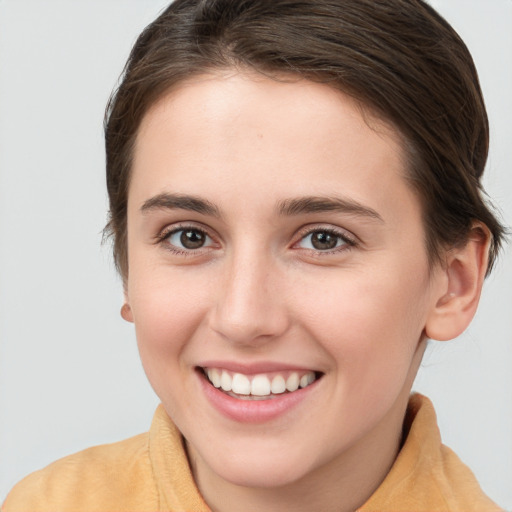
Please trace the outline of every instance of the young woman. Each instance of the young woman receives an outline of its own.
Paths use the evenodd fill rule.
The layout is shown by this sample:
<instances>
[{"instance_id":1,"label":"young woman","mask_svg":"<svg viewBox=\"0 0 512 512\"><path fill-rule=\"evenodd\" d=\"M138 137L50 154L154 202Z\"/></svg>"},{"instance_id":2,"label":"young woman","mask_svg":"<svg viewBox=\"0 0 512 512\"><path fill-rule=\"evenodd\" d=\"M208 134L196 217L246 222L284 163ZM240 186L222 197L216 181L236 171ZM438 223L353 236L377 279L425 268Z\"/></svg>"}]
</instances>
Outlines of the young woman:
<instances>
[{"instance_id":1,"label":"young woman","mask_svg":"<svg viewBox=\"0 0 512 512\"><path fill-rule=\"evenodd\" d=\"M149 433L116 444L89 449L54 464L19 483L4 503L4 510L183 510L246 511L267 510L378 511L417 510L488 511L500 509L482 493L470 470L440 440L433 409L427 398L409 394L428 339L449 340L465 330L476 310L484 278L493 266L504 231L483 199L481 180L488 149L488 124L476 73L467 48L449 25L420 0L201 1L177 0L141 34L129 59L123 80L109 103L106 121L107 179L115 259L124 284L123 318L134 323L143 367L161 402Z\"/></svg>"}]
</instances>

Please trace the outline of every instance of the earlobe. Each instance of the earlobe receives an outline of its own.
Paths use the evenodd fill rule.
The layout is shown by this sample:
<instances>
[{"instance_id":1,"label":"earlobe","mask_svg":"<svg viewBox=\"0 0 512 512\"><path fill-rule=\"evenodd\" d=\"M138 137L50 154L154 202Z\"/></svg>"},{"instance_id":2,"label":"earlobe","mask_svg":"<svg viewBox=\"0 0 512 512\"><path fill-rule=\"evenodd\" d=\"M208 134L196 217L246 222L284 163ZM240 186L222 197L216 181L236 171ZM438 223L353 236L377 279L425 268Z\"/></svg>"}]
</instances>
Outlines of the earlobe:
<instances>
[{"instance_id":1,"label":"earlobe","mask_svg":"<svg viewBox=\"0 0 512 512\"><path fill-rule=\"evenodd\" d=\"M452 339L460 335L467 328L475 314L479 301L484 279L487 271L489 246L491 234L485 225L479 223L474 225L467 243L462 247L449 250L446 256L446 263L441 271L442 275L440 290L435 300L435 304L429 314L425 328L426 337L436 340L443 341Z\"/></svg>"},{"instance_id":2,"label":"earlobe","mask_svg":"<svg viewBox=\"0 0 512 512\"><path fill-rule=\"evenodd\" d=\"M126 279L123 279L123 294L124 302L121 308L120 312L121 316L125 321L133 323L134 322L133 315L130 304L129 303L128 288Z\"/></svg>"},{"instance_id":3,"label":"earlobe","mask_svg":"<svg viewBox=\"0 0 512 512\"><path fill-rule=\"evenodd\" d=\"M133 314L130 306L126 301L121 308L121 316L124 320L129 322L133 322Z\"/></svg>"}]
</instances>

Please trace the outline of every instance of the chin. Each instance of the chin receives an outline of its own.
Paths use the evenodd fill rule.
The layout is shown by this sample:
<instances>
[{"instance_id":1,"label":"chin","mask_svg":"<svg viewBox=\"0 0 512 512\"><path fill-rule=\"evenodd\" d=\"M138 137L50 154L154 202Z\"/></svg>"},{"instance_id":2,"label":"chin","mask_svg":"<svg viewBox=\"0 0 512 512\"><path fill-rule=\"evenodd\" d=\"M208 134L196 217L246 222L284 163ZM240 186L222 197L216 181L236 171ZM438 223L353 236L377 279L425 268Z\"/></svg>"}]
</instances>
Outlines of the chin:
<instances>
[{"instance_id":1,"label":"chin","mask_svg":"<svg viewBox=\"0 0 512 512\"><path fill-rule=\"evenodd\" d=\"M220 477L234 485L242 487L266 489L270 489L281 488L293 484L298 481L308 473L307 468L298 468L296 464L293 468L290 464L279 464L271 460L267 460L258 465L250 464L249 462L216 468L212 468Z\"/></svg>"},{"instance_id":2,"label":"chin","mask_svg":"<svg viewBox=\"0 0 512 512\"><path fill-rule=\"evenodd\" d=\"M311 463L311 457L302 456L291 453L289 447L284 446L270 451L261 447L252 450L226 449L227 457L218 456L218 454L209 454L203 460L214 474L233 485L252 488L269 489L281 488L295 483L311 473L314 469Z\"/></svg>"}]
</instances>

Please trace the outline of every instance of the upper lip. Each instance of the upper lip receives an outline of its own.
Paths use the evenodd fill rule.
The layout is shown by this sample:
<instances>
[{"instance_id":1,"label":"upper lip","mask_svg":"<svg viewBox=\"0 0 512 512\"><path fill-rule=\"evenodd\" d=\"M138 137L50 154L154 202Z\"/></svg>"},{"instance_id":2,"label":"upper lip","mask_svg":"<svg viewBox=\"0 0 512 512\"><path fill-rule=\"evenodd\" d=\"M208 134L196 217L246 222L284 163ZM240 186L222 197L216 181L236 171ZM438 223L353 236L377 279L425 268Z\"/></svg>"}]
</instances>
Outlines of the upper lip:
<instances>
[{"instance_id":1,"label":"upper lip","mask_svg":"<svg viewBox=\"0 0 512 512\"><path fill-rule=\"evenodd\" d=\"M314 369L304 365L297 365L286 363L269 361L253 362L249 363L232 361L227 361L213 360L211 361L205 361L198 364L198 367L203 368L210 368L223 369L231 372L249 375L261 374L273 372L286 371L296 371L300 372L305 371L317 371Z\"/></svg>"}]
</instances>

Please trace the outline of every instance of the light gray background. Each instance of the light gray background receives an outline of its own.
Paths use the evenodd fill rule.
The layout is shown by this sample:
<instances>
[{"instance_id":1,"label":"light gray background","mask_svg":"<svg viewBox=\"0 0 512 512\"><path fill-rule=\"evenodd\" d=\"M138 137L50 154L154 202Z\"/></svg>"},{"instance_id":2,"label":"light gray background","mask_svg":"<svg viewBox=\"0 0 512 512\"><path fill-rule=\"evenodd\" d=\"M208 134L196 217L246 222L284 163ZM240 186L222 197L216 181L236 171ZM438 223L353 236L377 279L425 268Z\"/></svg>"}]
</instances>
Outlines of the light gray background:
<instances>
[{"instance_id":1,"label":"light gray background","mask_svg":"<svg viewBox=\"0 0 512 512\"><path fill-rule=\"evenodd\" d=\"M121 285L113 269L108 247L101 247L101 231L106 218L102 121L104 106L138 32L167 4L166 0L0 0L0 502L16 480L60 457L92 445L119 440L148 429L157 400L146 381L138 359L132 326L124 323L118 315L122 300ZM430 396L435 403L444 440L473 468L485 491L506 509L512 508L512 254L509 246L485 287L480 310L471 328L458 341L432 344L414 387ZM512 226L512 4L511 0L431 0L466 40L478 66L491 120L492 145L486 180L488 191L502 211L506 223Z\"/></svg>"}]
</instances>

